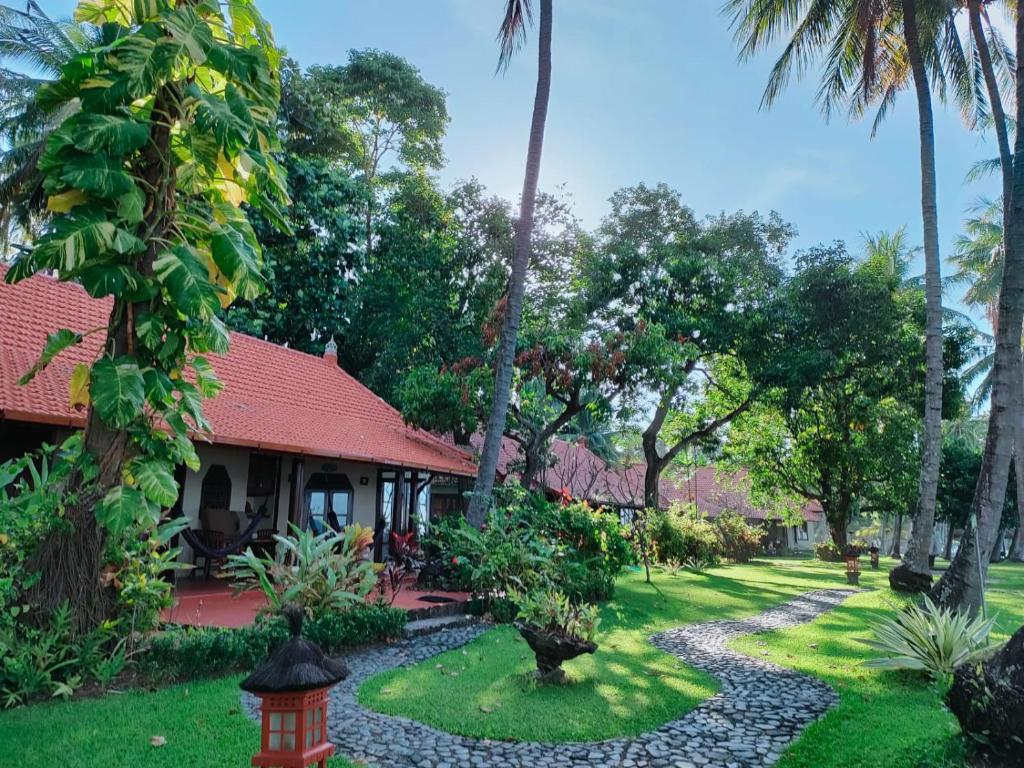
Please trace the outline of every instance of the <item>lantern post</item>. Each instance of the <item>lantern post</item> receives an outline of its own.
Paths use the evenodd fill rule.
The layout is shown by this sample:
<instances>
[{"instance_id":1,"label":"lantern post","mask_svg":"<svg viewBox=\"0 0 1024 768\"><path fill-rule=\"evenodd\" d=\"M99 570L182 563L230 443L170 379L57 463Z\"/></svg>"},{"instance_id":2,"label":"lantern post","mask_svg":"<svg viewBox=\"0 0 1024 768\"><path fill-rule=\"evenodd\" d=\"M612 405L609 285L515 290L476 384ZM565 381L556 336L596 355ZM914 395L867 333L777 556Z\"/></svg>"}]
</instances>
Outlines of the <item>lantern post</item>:
<instances>
[{"instance_id":1,"label":"lantern post","mask_svg":"<svg viewBox=\"0 0 1024 768\"><path fill-rule=\"evenodd\" d=\"M240 683L242 689L260 698L261 722L261 750L252 758L251 765L263 768L306 768L313 765L326 768L326 760L334 754L335 749L328 739L327 709L329 689L349 674L342 662L327 657L319 647L301 637L303 610L297 606L287 605L281 611L290 624L291 637L275 651L263 665Z\"/></svg>"}]
</instances>

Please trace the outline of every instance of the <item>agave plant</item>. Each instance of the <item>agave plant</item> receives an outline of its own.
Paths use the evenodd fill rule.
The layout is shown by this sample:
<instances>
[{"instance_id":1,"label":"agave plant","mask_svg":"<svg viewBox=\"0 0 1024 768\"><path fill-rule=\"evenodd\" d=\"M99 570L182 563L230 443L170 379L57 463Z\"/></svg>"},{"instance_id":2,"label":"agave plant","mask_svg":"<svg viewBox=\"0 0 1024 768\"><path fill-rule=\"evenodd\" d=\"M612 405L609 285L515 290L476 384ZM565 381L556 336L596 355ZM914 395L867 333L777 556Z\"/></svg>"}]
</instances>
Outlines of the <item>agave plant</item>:
<instances>
[{"instance_id":1,"label":"agave plant","mask_svg":"<svg viewBox=\"0 0 1024 768\"><path fill-rule=\"evenodd\" d=\"M897 613L894 618L884 618L872 627L876 638L861 641L886 656L867 660L864 666L880 669L897 669L925 671L937 682L948 682L956 668L979 658L989 647L989 636L995 620L980 616L972 618L968 614L938 607L926 597L923 606L912 605Z\"/></svg>"}]
</instances>

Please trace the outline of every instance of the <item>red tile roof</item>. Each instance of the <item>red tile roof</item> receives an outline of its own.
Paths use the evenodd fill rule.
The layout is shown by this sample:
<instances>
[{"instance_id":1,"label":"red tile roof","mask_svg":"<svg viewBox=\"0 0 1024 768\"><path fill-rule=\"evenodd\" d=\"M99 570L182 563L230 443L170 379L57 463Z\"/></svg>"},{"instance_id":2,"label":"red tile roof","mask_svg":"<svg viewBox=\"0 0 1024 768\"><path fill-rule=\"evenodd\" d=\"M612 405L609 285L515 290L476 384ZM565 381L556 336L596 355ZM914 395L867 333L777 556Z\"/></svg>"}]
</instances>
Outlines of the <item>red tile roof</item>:
<instances>
[{"instance_id":1,"label":"red tile roof","mask_svg":"<svg viewBox=\"0 0 1024 768\"><path fill-rule=\"evenodd\" d=\"M645 464L641 462L622 467L610 467L584 445L555 439L551 445L552 465L546 469L542 477L543 486L552 493L560 493L565 488L573 498L588 500L592 503L635 508L643 507ZM661 504L666 507L674 503L696 503L698 509L709 518L717 517L725 508L735 511L748 520L764 520L779 516L753 504L750 494L750 481L745 470L733 473L711 467L699 467L688 477L672 478L663 472L659 489ZM498 471L505 476L519 456L518 446L507 437L503 442ZM819 505L811 504L804 509L804 519L810 522L824 520Z\"/></svg>"},{"instance_id":2,"label":"red tile roof","mask_svg":"<svg viewBox=\"0 0 1024 768\"><path fill-rule=\"evenodd\" d=\"M463 475L476 475L476 468L469 454L430 434L407 426L399 413L330 360L283 347L239 333L232 333L228 355L209 357L225 388L218 396L204 403L204 413L213 427L213 443L399 466ZM6 269L0 265L0 418L77 427L85 426L85 413L69 408L68 383L74 363L93 359L99 353L104 333L90 335L84 343L62 354L28 386L20 387L15 382L35 361L48 333L63 326L79 332L106 327L111 300L93 300L79 286L38 275L12 286L1 281Z\"/></svg>"}]
</instances>

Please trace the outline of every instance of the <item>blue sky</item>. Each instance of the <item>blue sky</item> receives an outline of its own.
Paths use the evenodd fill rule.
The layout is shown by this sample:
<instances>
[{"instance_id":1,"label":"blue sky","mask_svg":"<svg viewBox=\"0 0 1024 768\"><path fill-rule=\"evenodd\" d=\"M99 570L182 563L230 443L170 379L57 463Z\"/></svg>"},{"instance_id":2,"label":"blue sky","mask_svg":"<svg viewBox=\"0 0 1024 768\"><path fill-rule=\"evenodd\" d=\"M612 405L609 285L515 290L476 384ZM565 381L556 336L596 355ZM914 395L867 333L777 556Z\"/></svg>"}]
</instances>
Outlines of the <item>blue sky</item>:
<instances>
[{"instance_id":1,"label":"blue sky","mask_svg":"<svg viewBox=\"0 0 1024 768\"><path fill-rule=\"evenodd\" d=\"M921 243L916 109L911 92L905 93L873 142L868 123L825 122L813 105L814 81L794 84L769 113L757 109L773 57L770 53L741 64L718 0L554 0L553 83L541 179L543 189L564 184L586 226L597 225L615 188L642 182L668 182L697 213L743 210L777 211L799 229L797 248L842 238L853 251L861 248L861 233L907 225L912 242ZM521 185L536 67L535 37L504 75L494 76L497 49L494 38L504 4L497 0L261 0L260 7L273 25L279 43L304 65L344 62L348 49L374 47L400 53L419 68L427 80L445 89L452 119L445 145L448 164L440 176L445 183L476 175L489 189L515 200ZM967 186L963 177L974 160L994 154L994 143L964 129L956 109L936 105L941 248L947 255L967 208L979 195L996 193L997 181ZM59 16L74 7L71 0L52 0L42 5Z\"/></svg>"}]
</instances>

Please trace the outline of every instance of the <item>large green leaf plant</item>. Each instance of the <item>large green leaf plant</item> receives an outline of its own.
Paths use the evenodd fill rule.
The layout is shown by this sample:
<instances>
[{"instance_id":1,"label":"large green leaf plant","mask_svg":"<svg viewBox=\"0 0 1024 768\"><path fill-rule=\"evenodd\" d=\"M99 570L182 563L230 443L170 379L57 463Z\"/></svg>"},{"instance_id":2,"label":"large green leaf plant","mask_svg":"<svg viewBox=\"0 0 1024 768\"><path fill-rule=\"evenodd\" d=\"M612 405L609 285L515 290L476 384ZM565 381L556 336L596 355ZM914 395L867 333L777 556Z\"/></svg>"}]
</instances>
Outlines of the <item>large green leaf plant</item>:
<instances>
[{"instance_id":1,"label":"large green leaf plant","mask_svg":"<svg viewBox=\"0 0 1024 768\"><path fill-rule=\"evenodd\" d=\"M70 114L50 135L38 164L51 216L33 249L18 258L5 276L16 283L39 271L52 271L60 280L78 282L92 297L113 299L108 325L93 329L58 329L50 336L38 361L22 379L26 384L58 355L93 334L106 334L97 359L76 366L71 377L70 404L89 409L82 454L97 465L86 509L70 515L80 537L92 527L99 542L141 523L155 523L178 496L175 465L199 466L192 438L211 430L200 404L222 388L206 355L227 352L229 336L217 313L236 298L253 299L263 288L260 247L244 212L246 204L286 228L281 208L288 204L284 174L275 159L279 55L268 25L250 0L81 0L75 21L100 28L102 43L68 60L57 80L41 88L37 99L49 108L64 106ZM68 541L42 547L38 563L45 583L48 561L69 556ZM46 603L62 600L60 579L49 584ZM83 472L71 484L87 482Z\"/></svg>"}]
</instances>

